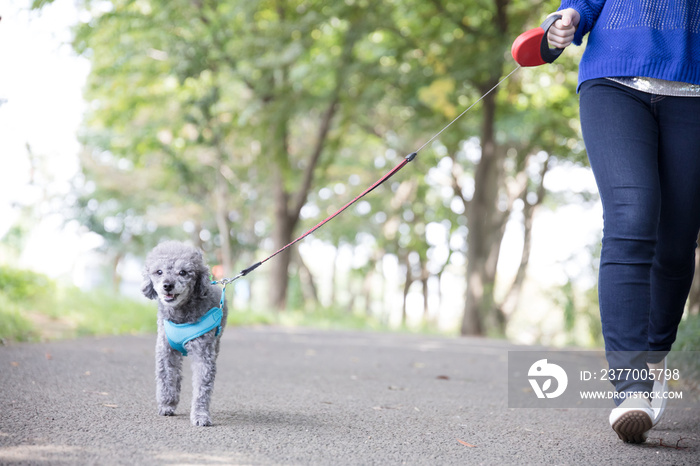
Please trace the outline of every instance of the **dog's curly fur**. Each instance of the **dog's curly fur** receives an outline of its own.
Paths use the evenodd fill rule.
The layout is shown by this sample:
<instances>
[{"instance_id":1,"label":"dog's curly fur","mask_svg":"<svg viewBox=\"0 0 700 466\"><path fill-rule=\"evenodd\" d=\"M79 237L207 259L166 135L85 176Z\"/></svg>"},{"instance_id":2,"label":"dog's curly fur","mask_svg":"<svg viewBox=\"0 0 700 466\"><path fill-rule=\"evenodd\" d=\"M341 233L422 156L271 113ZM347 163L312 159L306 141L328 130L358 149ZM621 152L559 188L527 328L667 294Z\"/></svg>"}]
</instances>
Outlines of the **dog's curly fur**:
<instances>
[{"instance_id":1,"label":"dog's curly fur","mask_svg":"<svg viewBox=\"0 0 700 466\"><path fill-rule=\"evenodd\" d=\"M176 324L195 323L212 308L220 305L221 290L210 282L209 267L205 264L201 252L183 243L175 241L169 241L160 244L151 251L147 257L143 277L142 292L148 299L158 299L156 358L156 397L160 416L173 416L179 401L182 375L182 354L170 346L165 333L163 321L169 320ZM227 305L223 305L222 331L217 337L215 329L185 344L185 348L192 359L193 391L190 419L193 426L207 426L212 424L209 410L216 371L216 360L218 355L220 340L227 317Z\"/></svg>"}]
</instances>

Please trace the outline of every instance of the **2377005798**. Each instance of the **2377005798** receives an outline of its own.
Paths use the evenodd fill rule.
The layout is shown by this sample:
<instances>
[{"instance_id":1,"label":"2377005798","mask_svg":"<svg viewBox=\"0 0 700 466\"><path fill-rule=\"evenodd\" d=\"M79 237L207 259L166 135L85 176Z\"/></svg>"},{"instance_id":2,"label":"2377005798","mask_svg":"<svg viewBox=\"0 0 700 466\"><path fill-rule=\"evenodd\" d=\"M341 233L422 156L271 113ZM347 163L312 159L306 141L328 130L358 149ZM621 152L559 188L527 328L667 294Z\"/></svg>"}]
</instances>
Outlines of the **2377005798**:
<instances>
[{"instance_id":1,"label":"2377005798","mask_svg":"<svg viewBox=\"0 0 700 466\"><path fill-rule=\"evenodd\" d=\"M655 381L672 380L676 381L680 380L680 373L679 369L665 369L661 368L657 369L628 369L601 369L597 371L590 371L584 370L580 371L580 380L585 381L592 380L613 381L618 380Z\"/></svg>"}]
</instances>

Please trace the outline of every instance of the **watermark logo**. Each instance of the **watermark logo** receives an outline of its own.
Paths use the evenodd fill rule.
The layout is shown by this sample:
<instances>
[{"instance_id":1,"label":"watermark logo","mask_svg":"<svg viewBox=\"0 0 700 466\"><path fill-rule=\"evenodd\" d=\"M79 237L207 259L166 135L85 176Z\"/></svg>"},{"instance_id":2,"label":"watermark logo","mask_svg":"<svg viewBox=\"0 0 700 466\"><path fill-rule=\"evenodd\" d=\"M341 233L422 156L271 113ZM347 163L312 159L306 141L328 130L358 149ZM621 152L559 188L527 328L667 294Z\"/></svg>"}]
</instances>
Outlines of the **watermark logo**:
<instances>
[{"instance_id":1,"label":"watermark logo","mask_svg":"<svg viewBox=\"0 0 700 466\"><path fill-rule=\"evenodd\" d=\"M568 383L568 378L564 369L559 365L552 363L548 363L548 359L540 359L531 366L528 372L529 382L538 398L556 398L563 394L567 387ZM555 389L550 391L553 379L557 382ZM537 380L542 379L542 386Z\"/></svg>"},{"instance_id":2,"label":"watermark logo","mask_svg":"<svg viewBox=\"0 0 700 466\"><path fill-rule=\"evenodd\" d=\"M666 356L666 365L652 364L637 368L628 368L620 364L613 368L607 359L632 361L640 357L639 352L606 352L602 350L576 351L572 350L552 350L546 351L522 349L508 351L508 408L552 408L559 409L582 408L610 408L614 403L639 392L618 392L615 388L619 380L636 381L638 386L647 388L646 396L654 403L658 400L668 400L669 407L700 409L700 393L697 373L687 368L696 366L700 358L700 352L680 351L665 353L661 357ZM659 355L650 353L643 355L650 361L660 361Z\"/></svg>"}]
</instances>

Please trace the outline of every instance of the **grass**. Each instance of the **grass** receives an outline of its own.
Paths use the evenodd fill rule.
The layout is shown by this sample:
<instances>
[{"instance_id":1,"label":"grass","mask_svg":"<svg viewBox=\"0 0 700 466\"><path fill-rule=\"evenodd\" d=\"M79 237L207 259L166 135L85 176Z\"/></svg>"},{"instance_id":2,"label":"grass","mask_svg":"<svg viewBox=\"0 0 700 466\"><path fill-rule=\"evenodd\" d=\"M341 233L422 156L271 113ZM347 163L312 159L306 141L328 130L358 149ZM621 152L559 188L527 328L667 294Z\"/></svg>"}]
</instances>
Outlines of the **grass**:
<instances>
[{"instance_id":1,"label":"grass","mask_svg":"<svg viewBox=\"0 0 700 466\"><path fill-rule=\"evenodd\" d=\"M106 291L94 290L87 293L75 288L66 288L59 291L55 309L56 317L66 319L74 324L76 336L97 335L109 335L151 333L156 333L156 307L153 303L145 301L141 302Z\"/></svg>"},{"instance_id":2,"label":"grass","mask_svg":"<svg viewBox=\"0 0 700 466\"><path fill-rule=\"evenodd\" d=\"M82 336L156 333L157 305L151 301L128 298L109 291L99 290L83 291L75 287L61 287L45 276L27 271L12 269L0 266L0 342L27 342L74 338ZM229 310L228 324L234 326L274 325L289 326L306 326L325 329L387 330L390 327L374 318L341 310L321 308L308 311L291 310L282 312L260 311L233 308Z\"/></svg>"},{"instance_id":3,"label":"grass","mask_svg":"<svg viewBox=\"0 0 700 466\"><path fill-rule=\"evenodd\" d=\"M4 294L0 293L0 343L4 340L23 341L35 341L38 337L38 333L31 321L24 316L20 305L10 299Z\"/></svg>"},{"instance_id":4,"label":"grass","mask_svg":"<svg viewBox=\"0 0 700 466\"><path fill-rule=\"evenodd\" d=\"M94 335L146 334L156 332L156 304L151 301L131 299L106 291L95 290L88 292L72 287L64 288L58 287L49 299L44 298L21 302L13 301L0 291L0 341L35 341L71 338ZM264 311L254 311L233 308L229 310L228 325L235 326L277 325L291 327L304 326L327 329L390 330L387 326L372 318L333 309L317 309L310 311L299 311L291 310L282 312Z\"/></svg>"},{"instance_id":5,"label":"grass","mask_svg":"<svg viewBox=\"0 0 700 466\"><path fill-rule=\"evenodd\" d=\"M13 301L0 291L0 341L36 341L71 338L90 335L109 335L147 333L154 333L156 329L156 310L152 303L140 303L133 300L102 291L92 291L87 293L73 287L63 288L58 287L50 298L44 297L33 300Z\"/></svg>"},{"instance_id":6,"label":"grass","mask_svg":"<svg viewBox=\"0 0 700 466\"><path fill-rule=\"evenodd\" d=\"M68 338L74 338L79 336L136 333L151 333L156 331L156 310L152 303L137 301L104 291L96 291L84 292L75 287L61 287L47 277L33 272L0 267L0 342L19 341L35 341Z\"/></svg>"}]
</instances>

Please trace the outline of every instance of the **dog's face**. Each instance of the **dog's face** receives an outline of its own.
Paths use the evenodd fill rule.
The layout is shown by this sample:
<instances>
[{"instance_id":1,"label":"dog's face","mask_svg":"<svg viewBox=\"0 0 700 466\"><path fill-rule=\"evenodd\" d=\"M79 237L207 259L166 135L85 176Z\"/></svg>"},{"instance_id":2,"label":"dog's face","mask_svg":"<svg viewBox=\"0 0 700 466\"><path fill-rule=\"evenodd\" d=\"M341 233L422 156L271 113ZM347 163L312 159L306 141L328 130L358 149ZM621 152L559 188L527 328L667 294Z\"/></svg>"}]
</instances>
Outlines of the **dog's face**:
<instances>
[{"instance_id":1,"label":"dog's face","mask_svg":"<svg viewBox=\"0 0 700 466\"><path fill-rule=\"evenodd\" d=\"M182 243L172 242L166 242L156 247L148 256L144 273L144 282L142 288L144 295L151 299L159 299L163 305L174 308L188 301L192 295L203 292L202 285L208 283L207 268L204 263L200 252Z\"/></svg>"},{"instance_id":2,"label":"dog's face","mask_svg":"<svg viewBox=\"0 0 700 466\"><path fill-rule=\"evenodd\" d=\"M186 261L180 260L174 261L163 261L156 264L153 270L149 271L150 278L152 285L160 300L163 304L175 307L179 304L187 301L194 287L196 271L192 269Z\"/></svg>"}]
</instances>

